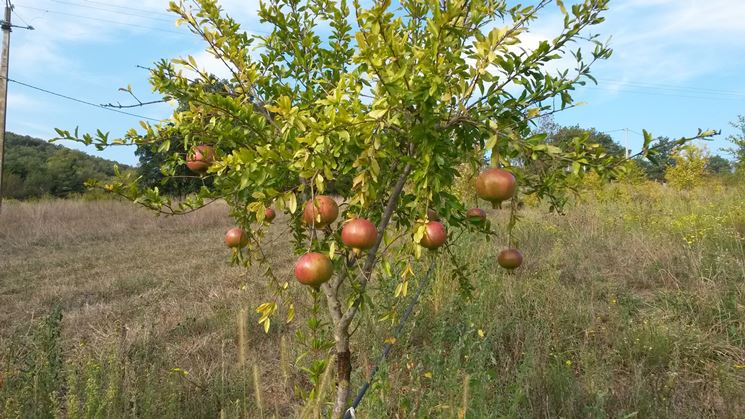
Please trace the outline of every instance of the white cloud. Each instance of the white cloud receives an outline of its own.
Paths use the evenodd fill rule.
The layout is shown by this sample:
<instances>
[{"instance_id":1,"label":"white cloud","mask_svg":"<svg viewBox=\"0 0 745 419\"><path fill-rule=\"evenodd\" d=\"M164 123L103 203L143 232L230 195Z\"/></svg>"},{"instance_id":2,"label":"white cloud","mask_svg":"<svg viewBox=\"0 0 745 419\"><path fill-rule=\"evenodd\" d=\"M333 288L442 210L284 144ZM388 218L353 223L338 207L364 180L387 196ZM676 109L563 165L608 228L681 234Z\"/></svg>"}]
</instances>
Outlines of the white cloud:
<instances>
[{"instance_id":1,"label":"white cloud","mask_svg":"<svg viewBox=\"0 0 745 419\"><path fill-rule=\"evenodd\" d=\"M38 110L43 107L45 107L43 103L30 96L21 93L17 93L10 91L8 94L7 100L9 109L18 110Z\"/></svg>"},{"instance_id":2,"label":"white cloud","mask_svg":"<svg viewBox=\"0 0 745 419\"><path fill-rule=\"evenodd\" d=\"M598 79L605 98L633 89L643 91L653 87L664 89L656 84L682 85L702 77L715 77L733 71L729 57L734 60L745 55L745 45L741 41L745 35L745 0L625 0L621 2L612 2L604 23L590 28L591 33L600 33L600 40L611 38L610 46L615 50L610 59L596 63L592 72ZM562 30L562 15L555 8L541 15L537 21L531 23L528 33L522 35L522 46L532 49L542 40L552 39ZM569 53L569 49L576 49L578 45L573 44L568 47L564 58L548 63L545 69L552 71L575 68L575 62Z\"/></svg>"},{"instance_id":3,"label":"white cloud","mask_svg":"<svg viewBox=\"0 0 745 419\"><path fill-rule=\"evenodd\" d=\"M607 65L603 66L604 72L616 79L624 80L631 79L637 80L680 83L705 74L713 73L729 64L721 59L723 49L732 48L732 57L741 56L745 52L741 41L745 33L745 2L738 0L653 0L629 0L616 7L612 5L606 21L599 29L602 34L613 34L614 55Z\"/></svg>"},{"instance_id":4,"label":"white cloud","mask_svg":"<svg viewBox=\"0 0 745 419\"><path fill-rule=\"evenodd\" d=\"M231 79L231 72L225 63L206 50L202 50L191 54L199 66L200 70L206 71L207 73L212 74L222 79ZM186 73L191 73L190 71L186 71Z\"/></svg>"},{"instance_id":5,"label":"white cloud","mask_svg":"<svg viewBox=\"0 0 745 419\"><path fill-rule=\"evenodd\" d=\"M22 135L28 135L36 138L47 139L51 138L55 135L54 131L44 124L19 120L10 120L9 118L7 130Z\"/></svg>"},{"instance_id":6,"label":"white cloud","mask_svg":"<svg viewBox=\"0 0 745 419\"><path fill-rule=\"evenodd\" d=\"M12 71L29 75L47 74L51 71L73 72L85 66L74 58L77 46L85 44L105 44L129 35L146 33L155 36L170 36L177 42L187 39L194 39L185 27L178 28L175 24L176 15L167 11L169 0L141 0L135 3L128 0L26 0L16 6L16 13L13 17L14 23L23 24L20 19L35 27L35 31L15 30L13 34L11 63ZM226 12L247 28L257 21L258 0L225 0L220 2Z\"/></svg>"}]
</instances>

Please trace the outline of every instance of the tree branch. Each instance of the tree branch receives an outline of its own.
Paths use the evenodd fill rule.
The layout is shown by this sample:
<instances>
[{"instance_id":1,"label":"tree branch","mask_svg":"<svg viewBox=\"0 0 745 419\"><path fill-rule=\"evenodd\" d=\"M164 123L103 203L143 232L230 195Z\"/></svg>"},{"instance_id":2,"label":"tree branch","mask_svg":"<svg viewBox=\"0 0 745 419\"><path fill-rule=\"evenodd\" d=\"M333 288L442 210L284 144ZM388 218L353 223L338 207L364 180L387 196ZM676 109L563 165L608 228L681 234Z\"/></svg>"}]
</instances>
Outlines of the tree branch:
<instances>
[{"instance_id":1,"label":"tree branch","mask_svg":"<svg viewBox=\"0 0 745 419\"><path fill-rule=\"evenodd\" d=\"M364 293L367 283L377 260L377 253L383 240L384 234L386 230L397 204L400 195L407 179L412 169L411 164L408 162L396 183L390 196L382 217L378 230L378 235L375 243L372 248L368 251L366 260L362 270L362 277L360 281L360 294L355 300L352 305L343 315L341 321L341 327L346 330L351 322L357 311L362 300L362 293Z\"/></svg>"}]
</instances>

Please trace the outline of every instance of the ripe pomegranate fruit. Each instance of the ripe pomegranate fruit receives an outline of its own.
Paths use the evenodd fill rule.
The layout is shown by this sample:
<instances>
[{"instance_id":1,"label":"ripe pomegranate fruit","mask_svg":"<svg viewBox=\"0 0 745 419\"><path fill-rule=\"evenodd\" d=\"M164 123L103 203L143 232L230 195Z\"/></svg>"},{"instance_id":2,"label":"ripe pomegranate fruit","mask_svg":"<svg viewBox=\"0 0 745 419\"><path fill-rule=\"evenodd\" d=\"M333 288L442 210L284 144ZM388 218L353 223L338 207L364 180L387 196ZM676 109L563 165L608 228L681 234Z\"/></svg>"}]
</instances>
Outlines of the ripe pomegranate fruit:
<instances>
[{"instance_id":1,"label":"ripe pomegranate fruit","mask_svg":"<svg viewBox=\"0 0 745 419\"><path fill-rule=\"evenodd\" d=\"M187 155L187 167L194 172L202 174L205 173L214 160L214 150L211 146L202 144L203 145L198 145L192 148Z\"/></svg>"},{"instance_id":2,"label":"ripe pomegranate fruit","mask_svg":"<svg viewBox=\"0 0 745 419\"><path fill-rule=\"evenodd\" d=\"M419 243L419 244L428 249L433 250L438 248L444 244L447 238L447 233L444 225L437 221L431 221L426 224L425 233Z\"/></svg>"},{"instance_id":3,"label":"ripe pomegranate fruit","mask_svg":"<svg viewBox=\"0 0 745 419\"><path fill-rule=\"evenodd\" d=\"M377 237L377 231L375 225L367 219L359 218L355 218L345 223L341 232L341 240L345 245L354 249L366 250L371 248L375 244Z\"/></svg>"},{"instance_id":4,"label":"ripe pomegranate fruit","mask_svg":"<svg viewBox=\"0 0 745 419\"><path fill-rule=\"evenodd\" d=\"M429 221L440 221L440 217L438 213L434 210L432 209L428 209L427 212L427 217Z\"/></svg>"},{"instance_id":5,"label":"ripe pomegranate fruit","mask_svg":"<svg viewBox=\"0 0 745 419\"><path fill-rule=\"evenodd\" d=\"M466 212L466 216L468 220L474 223L478 224L483 223L486 219L486 213L483 209L479 208L471 208Z\"/></svg>"},{"instance_id":6,"label":"ripe pomegranate fruit","mask_svg":"<svg viewBox=\"0 0 745 419\"><path fill-rule=\"evenodd\" d=\"M317 289L324 283L330 279L333 273L333 265L329 257L323 253L311 252L300 257L295 264L294 273L299 282Z\"/></svg>"},{"instance_id":7,"label":"ripe pomegranate fruit","mask_svg":"<svg viewBox=\"0 0 745 419\"><path fill-rule=\"evenodd\" d=\"M242 229L238 227L235 227L228 230L225 236L224 240L226 245L231 248L241 248L245 247L248 243L249 239L248 234Z\"/></svg>"},{"instance_id":8,"label":"ripe pomegranate fruit","mask_svg":"<svg viewBox=\"0 0 745 419\"><path fill-rule=\"evenodd\" d=\"M495 205L510 198L514 195L516 188L516 180L513 174L506 170L499 168L489 168L481 173L477 178L475 186L477 195L484 200L491 202Z\"/></svg>"},{"instance_id":9,"label":"ripe pomegranate fruit","mask_svg":"<svg viewBox=\"0 0 745 419\"><path fill-rule=\"evenodd\" d=\"M265 222L270 223L276 218L276 213L274 209L272 208L266 208L265 211L265 216L264 218Z\"/></svg>"},{"instance_id":10,"label":"ripe pomegranate fruit","mask_svg":"<svg viewBox=\"0 0 745 419\"><path fill-rule=\"evenodd\" d=\"M518 268L522 264L523 258L521 252L514 248L510 248L501 251L497 259L500 266L506 269L511 270Z\"/></svg>"},{"instance_id":11,"label":"ripe pomegranate fruit","mask_svg":"<svg viewBox=\"0 0 745 419\"><path fill-rule=\"evenodd\" d=\"M309 200L305 204L302 221L309 226L315 226L315 228L323 228L331 224L338 216L338 206L334 200L331 197L323 195L315 196L315 201Z\"/></svg>"}]
</instances>

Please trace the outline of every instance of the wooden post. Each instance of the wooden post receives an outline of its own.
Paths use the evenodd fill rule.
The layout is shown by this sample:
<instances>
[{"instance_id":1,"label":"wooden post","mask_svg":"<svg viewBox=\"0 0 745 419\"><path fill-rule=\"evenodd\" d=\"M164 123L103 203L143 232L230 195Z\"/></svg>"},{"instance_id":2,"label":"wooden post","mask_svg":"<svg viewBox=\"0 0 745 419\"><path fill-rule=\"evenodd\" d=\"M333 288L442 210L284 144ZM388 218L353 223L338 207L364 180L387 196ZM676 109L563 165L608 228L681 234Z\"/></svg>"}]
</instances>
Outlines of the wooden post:
<instances>
[{"instance_id":1,"label":"wooden post","mask_svg":"<svg viewBox=\"0 0 745 419\"><path fill-rule=\"evenodd\" d=\"M0 212L2 209L3 177L5 150L5 144L7 105L7 95L9 64L9 54L11 23L11 15L12 7L9 0L6 0L5 16L1 26L3 33L3 46L2 55L0 59L0 151Z\"/></svg>"}]
</instances>

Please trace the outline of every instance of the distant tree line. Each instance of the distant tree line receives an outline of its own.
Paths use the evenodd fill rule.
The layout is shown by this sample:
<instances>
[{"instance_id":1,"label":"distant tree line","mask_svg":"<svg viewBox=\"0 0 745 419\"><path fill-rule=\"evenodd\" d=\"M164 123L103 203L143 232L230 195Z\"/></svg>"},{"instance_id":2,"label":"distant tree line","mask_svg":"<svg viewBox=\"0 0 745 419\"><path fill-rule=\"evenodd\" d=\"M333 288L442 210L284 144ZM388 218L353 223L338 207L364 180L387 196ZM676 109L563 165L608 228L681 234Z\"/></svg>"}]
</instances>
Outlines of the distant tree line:
<instances>
[{"instance_id":1,"label":"distant tree line","mask_svg":"<svg viewBox=\"0 0 745 419\"><path fill-rule=\"evenodd\" d=\"M39 139L8 132L6 136L6 152L3 183L3 198L25 199L50 196L63 198L86 191L84 184L87 179L104 180L114 175L113 167L116 162L93 156ZM182 196L196 191L203 185L209 184L209 177L198 179L183 165L174 168L174 172L166 176L160 170L161 164L168 156L151 147L139 146L135 152L139 160L139 166L134 168L119 163L120 170L135 170L143 185L158 186L162 193L174 196ZM549 134L545 142L564 149L572 146L572 138L588 135L590 143L599 144L606 153L620 157L626 151L608 135L593 128L582 128L578 126L563 127L548 118L535 130ZM738 132L727 139L733 146L725 150L732 157L732 161L718 155L708 155L705 170L710 174L745 173L745 116L740 116L731 124ZM675 166L674 141L666 137L658 137L657 142L660 151L653 161L638 159L634 160L650 180L664 182L667 169ZM329 185L330 193L350 187L354 173L348 173ZM537 171L548 169L541 160L523 163ZM224 89L228 95L229 89L225 82L215 80L215 89Z\"/></svg>"},{"instance_id":2,"label":"distant tree line","mask_svg":"<svg viewBox=\"0 0 745 419\"><path fill-rule=\"evenodd\" d=\"M548 134L546 142L564 149L571 147L572 139L587 135L590 144L598 144L608 155L622 156L625 152L625 148L615 142L608 134L598 131L594 128L584 128L577 126L560 126L551 119L545 119L534 131ZM734 158L733 162L719 155L706 155L707 160L705 170L707 174L729 174L735 171L745 172L745 116L739 116L737 122L730 124L741 132L727 138L735 147L724 150ZM632 159L642 170L648 179L664 183L667 169L676 166L675 151L675 142L667 137L657 137L654 142L659 152L652 160L641 158ZM528 166L532 166L537 170L541 170L541 162L528 162Z\"/></svg>"},{"instance_id":3,"label":"distant tree line","mask_svg":"<svg viewBox=\"0 0 745 419\"><path fill-rule=\"evenodd\" d=\"M112 177L115 173L113 167L116 162L92 156L78 150L74 150L39 139L7 132L6 137L6 150L2 192L4 197L18 199L36 198L45 196L64 197L85 192L84 182L89 179L98 179L102 180ZM119 164L120 170L133 170L128 166Z\"/></svg>"}]
</instances>

